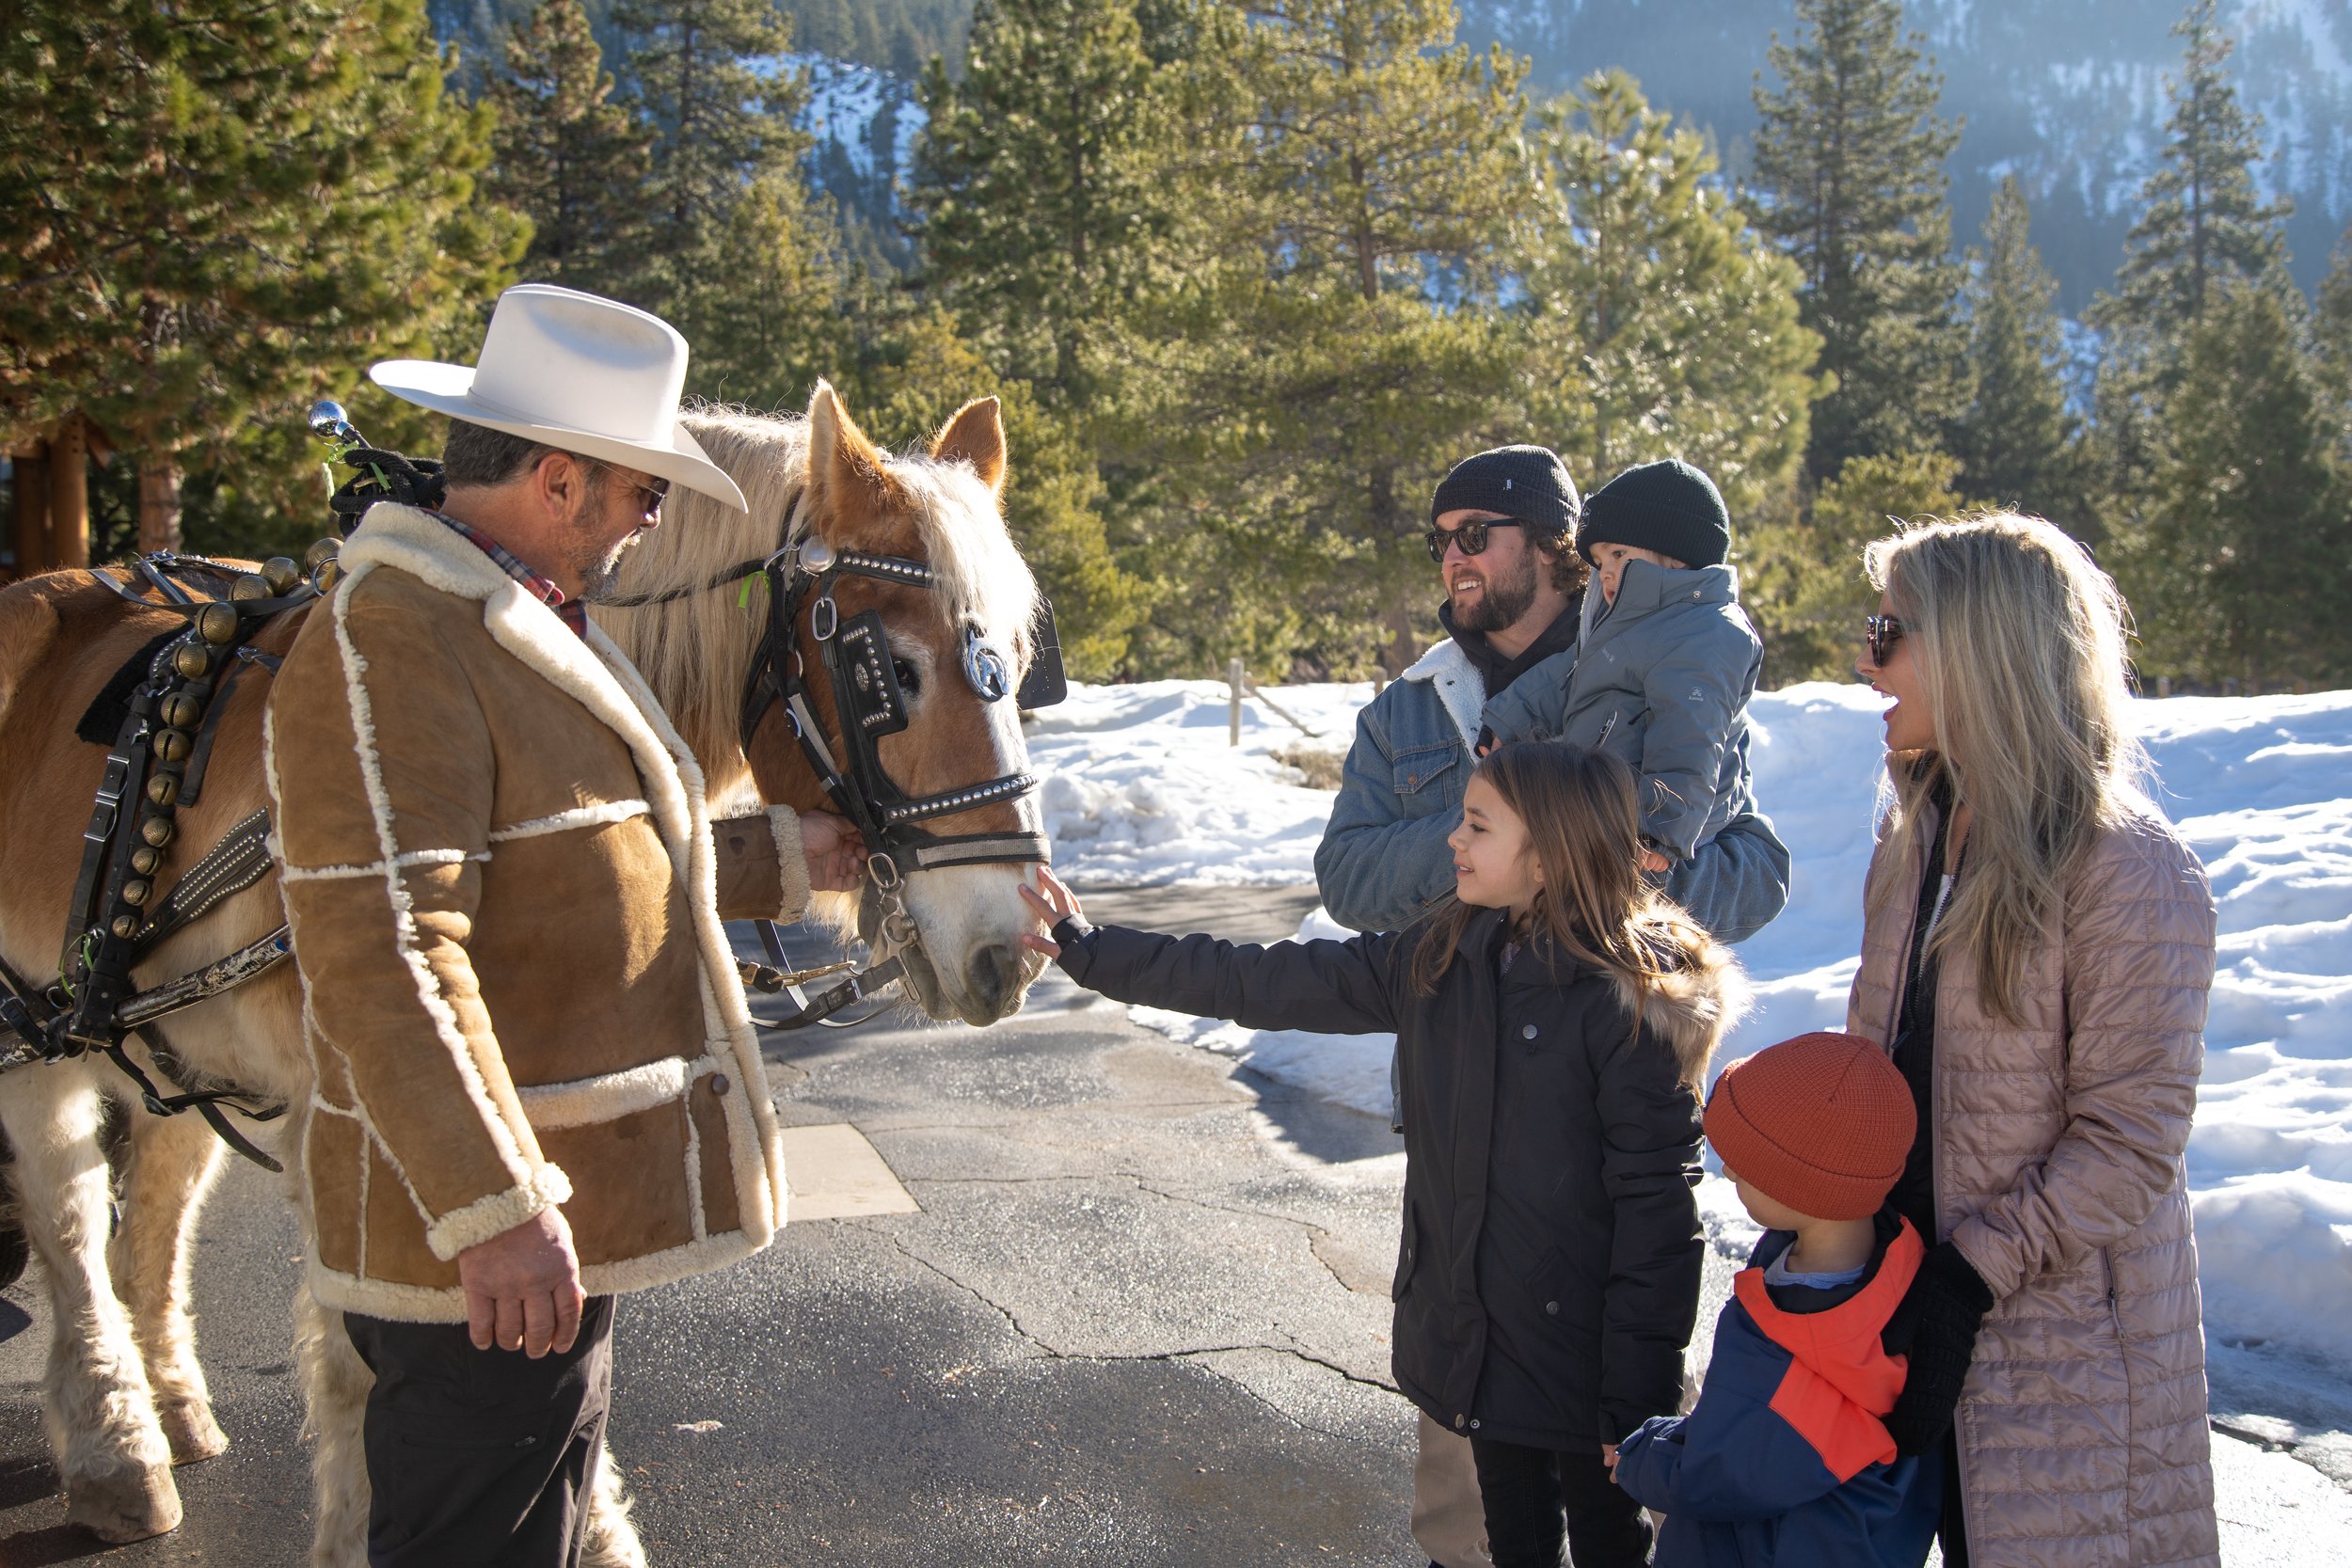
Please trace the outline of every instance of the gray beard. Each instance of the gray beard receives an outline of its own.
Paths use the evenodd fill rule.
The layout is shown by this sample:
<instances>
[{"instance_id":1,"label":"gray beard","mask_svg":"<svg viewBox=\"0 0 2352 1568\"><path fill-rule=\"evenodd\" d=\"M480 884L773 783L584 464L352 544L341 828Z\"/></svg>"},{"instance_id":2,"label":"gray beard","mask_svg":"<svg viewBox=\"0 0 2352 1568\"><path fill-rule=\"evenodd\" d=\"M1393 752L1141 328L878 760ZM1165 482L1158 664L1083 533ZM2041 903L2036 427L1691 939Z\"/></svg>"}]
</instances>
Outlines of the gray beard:
<instances>
[{"instance_id":1,"label":"gray beard","mask_svg":"<svg viewBox=\"0 0 2352 1568\"><path fill-rule=\"evenodd\" d=\"M569 563L582 585L578 598L584 603L600 603L612 596L623 558L639 535L630 534L600 556L582 549Z\"/></svg>"},{"instance_id":2,"label":"gray beard","mask_svg":"<svg viewBox=\"0 0 2352 1568\"><path fill-rule=\"evenodd\" d=\"M1459 615L1454 625L1460 629L1487 634L1508 628L1529 611L1538 593L1538 558L1532 550L1522 557L1520 566L1505 579L1487 575L1484 591L1475 606Z\"/></svg>"}]
</instances>

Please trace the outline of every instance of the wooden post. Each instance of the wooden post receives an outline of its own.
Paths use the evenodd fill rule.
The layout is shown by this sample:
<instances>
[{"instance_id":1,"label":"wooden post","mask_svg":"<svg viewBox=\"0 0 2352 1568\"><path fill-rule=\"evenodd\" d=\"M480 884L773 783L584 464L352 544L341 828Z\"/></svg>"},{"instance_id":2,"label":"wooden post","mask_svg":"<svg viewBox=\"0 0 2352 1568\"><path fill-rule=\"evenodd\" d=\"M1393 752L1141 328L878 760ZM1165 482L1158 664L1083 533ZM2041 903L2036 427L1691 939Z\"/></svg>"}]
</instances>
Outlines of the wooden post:
<instances>
[{"instance_id":1,"label":"wooden post","mask_svg":"<svg viewBox=\"0 0 2352 1568\"><path fill-rule=\"evenodd\" d=\"M20 579L47 569L52 562L49 537L48 464L45 455L16 455L13 460L14 483L14 545L17 575Z\"/></svg>"},{"instance_id":2,"label":"wooden post","mask_svg":"<svg viewBox=\"0 0 2352 1568\"><path fill-rule=\"evenodd\" d=\"M87 479L87 438L80 414L66 416L50 441L49 508L51 564L63 568L86 568L89 562L89 530Z\"/></svg>"},{"instance_id":3,"label":"wooden post","mask_svg":"<svg viewBox=\"0 0 2352 1568\"><path fill-rule=\"evenodd\" d=\"M178 552L182 547L181 511L182 474L174 453L161 452L147 456L140 465L137 530L137 549L142 554L159 551Z\"/></svg>"},{"instance_id":4,"label":"wooden post","mask_svg":"<svg viewBox=\"0 0 2352 1568\"><path fill-rule=\"evenodd\" d=\"M2156 680L2156 696L2160 699L2169 699L2171 695L2171 678L2168 675L2159 675Z\"/></svg>"},{"instance_id":5,"label":"wooden post","mask_svg":"<svg viewBox=\"0 0 2352 1568\"><path fill-rule=\"evenodd\" d=\"M1229 745L1237 749L1241 742L1242 706L1244 691L1245 671L1243 660L1237 657L1229 659L1228 677L1230 689L1229 705Z\"/></svg>"}]
</instances>

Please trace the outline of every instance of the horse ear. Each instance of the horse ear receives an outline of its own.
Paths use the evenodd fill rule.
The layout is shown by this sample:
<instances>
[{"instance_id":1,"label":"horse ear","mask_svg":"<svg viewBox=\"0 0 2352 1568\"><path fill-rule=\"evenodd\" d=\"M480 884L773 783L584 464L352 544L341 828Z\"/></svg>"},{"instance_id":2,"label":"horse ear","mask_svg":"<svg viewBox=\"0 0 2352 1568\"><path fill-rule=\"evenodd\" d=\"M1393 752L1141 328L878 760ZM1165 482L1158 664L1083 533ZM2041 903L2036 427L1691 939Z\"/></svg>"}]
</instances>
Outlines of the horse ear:
<instances>
[{"instance_id":1,"label":"horse ear","mask_svg":"<svg viewBox=\"0 0 2352 1568\"><path fill-rule=\"evenodd\" d=\"M973 401L960 409L933 439L930 455L935 459L970 462L980 481L993 493L1000 493L1006 470L1006 446L999 400L992 395Z\"/></svg>"},{"instance_id":2,"label":"horse ear","mask_svg":"<svg viewBox=\"0 0 2352 1568\"><path fill-rule=\"evenodd\" d=\"M831 384L821 379L816 385L809 406L808 486L814 515L827 515L850 498L861 498L879 507L888 505L896 490L885 470L886 459L848 415Z\"/></svg>"}]
</instances>

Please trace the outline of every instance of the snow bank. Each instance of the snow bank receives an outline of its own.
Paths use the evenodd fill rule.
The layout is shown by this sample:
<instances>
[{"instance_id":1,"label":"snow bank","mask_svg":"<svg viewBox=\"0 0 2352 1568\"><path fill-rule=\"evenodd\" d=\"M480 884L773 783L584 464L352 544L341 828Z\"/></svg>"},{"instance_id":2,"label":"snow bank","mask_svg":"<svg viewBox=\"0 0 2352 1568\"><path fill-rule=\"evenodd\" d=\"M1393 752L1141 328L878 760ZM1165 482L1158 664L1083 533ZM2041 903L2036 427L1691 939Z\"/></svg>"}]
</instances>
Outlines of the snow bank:
<instances>
[{"instance_id":1,"label":"snow bank","mask_svg":"<svg viewBox=\"0 0 2352 1568\"><path fill-rule=\"evenodd\" d=\"M2205 1070L2188 1157L2210 1330L2218 1345L2282 1345L2352 1370L2352 692L2313 696L2141 702L2134 711L2157 768L2158 800L2212 874L2221 932ZM1273 689L1271 698L1323 736L1310 740L1255 701L1246 704L1241 748L1228 747L1226 689L1205 681L1078 689L1031 734L1058 865L1082 884L1193 885L1308 882L1331 795L1308 788L1269 752L1293 744L1343 751L1370 688L1361 684ZM1807 1028L1840 1026L1859 943L1861 892L1883 772L1878 699L1861 687L1812 683L1757 696L1752 708L1757 794L1791 849L1796 868L1788 910L1740 952L1756 983L1757 1007L1722 1053L1726 1061ZM1370 1114L1388 1114L1390 1037L1265 1032L1139 1008L1137 1021ZM1719 1178L1701 1194L1710 1233L1729 1251L1754 1234ZM1300 935L1342 935L1318 910Z\"/></svg>"}]
</instances>

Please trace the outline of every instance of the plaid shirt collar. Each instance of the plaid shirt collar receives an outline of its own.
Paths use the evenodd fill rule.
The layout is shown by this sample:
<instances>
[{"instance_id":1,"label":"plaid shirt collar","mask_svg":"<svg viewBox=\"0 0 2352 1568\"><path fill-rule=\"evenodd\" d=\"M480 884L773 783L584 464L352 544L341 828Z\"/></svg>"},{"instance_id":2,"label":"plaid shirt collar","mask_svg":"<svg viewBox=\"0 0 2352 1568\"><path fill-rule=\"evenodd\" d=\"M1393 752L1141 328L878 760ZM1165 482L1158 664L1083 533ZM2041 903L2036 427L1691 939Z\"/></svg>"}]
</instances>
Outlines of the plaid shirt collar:
<instances>
[{"instance_id":1,"label":"plaid shirt collar","mask_svg":"<svg viewBox=\"0 0 2352 1568\"><path fill-rule=\"evenodd\" d=\"M584 639L586 626L585 606L572 601L552 581L541 575L490 536L445 514L434 511L430 515L475 546L531 594L548 606L572 631Z\"/></svg>"}]
</instances>

